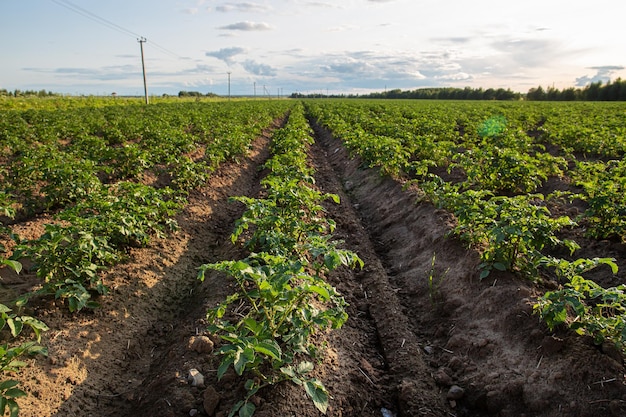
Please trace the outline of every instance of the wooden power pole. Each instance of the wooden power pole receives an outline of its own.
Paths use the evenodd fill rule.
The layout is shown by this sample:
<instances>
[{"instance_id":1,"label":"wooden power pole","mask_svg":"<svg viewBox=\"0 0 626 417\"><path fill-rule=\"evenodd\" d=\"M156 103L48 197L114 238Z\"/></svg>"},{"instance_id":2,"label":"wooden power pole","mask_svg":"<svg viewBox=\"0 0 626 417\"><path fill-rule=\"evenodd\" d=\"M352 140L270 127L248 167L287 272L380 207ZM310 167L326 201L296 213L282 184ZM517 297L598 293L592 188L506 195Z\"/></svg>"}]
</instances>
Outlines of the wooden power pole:
<instances>
[{"instance_id":1,"label":"wooden power pole","mask_svg":"<svg viewBox=\"0 0 626 417\"><path fill-rule=\"evenodd\" d=\"M140 43L141 57L143 75L143 79L145 98L145 103L149 105L149 99L147 87L146 73L145 68L144 54L143 45L147 40L146 38L142 37L137 41Z\"/></svg>"}]
</instances>

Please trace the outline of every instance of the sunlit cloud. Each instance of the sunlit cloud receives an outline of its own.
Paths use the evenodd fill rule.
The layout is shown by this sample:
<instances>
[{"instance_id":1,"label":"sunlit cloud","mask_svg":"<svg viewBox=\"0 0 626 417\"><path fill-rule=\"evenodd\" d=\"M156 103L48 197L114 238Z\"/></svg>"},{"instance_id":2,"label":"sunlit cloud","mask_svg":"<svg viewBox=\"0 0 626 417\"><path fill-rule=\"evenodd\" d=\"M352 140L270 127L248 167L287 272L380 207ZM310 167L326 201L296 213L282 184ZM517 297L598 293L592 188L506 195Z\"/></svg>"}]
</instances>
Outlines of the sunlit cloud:
<instances>
[{"instance_id":1,"label":"sunlit cloud","mask_svg":"<svg viewBox=\"0 0 626 417\"><path fill-rule=\"evenodd\" d=\"M604 83L608 83L611 79L612 75L617 71L624 70L626 67L622 66L615 66L610 65L606 66L598 66L590 67L588 68L597 71L592 77L587 75L577 78L576 79L576 86L583 87L591 83L600 82Z\"/></svg>"}]
</instances>

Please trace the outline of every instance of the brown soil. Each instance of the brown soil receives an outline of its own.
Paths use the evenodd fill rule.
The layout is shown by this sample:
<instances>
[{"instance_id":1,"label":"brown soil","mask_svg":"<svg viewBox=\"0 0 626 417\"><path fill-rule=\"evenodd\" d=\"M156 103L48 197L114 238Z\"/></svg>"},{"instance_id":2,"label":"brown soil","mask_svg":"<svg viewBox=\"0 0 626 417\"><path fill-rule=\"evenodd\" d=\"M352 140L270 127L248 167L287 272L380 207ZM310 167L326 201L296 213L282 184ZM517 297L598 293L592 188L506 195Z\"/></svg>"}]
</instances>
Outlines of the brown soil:
<instances>
[{"instance_id":1,"label":"brown soil","mask_svg":"<svg viewBox=\"0 0 626 417\"><path fill-rule=\"evenodd\" d=\"M337 223L337 236L364 260L366 267L360 271L340 270L330 278L349 303L349 319L344 328L319 338L327 344L326 360L316 368L316 376L322 380L332 395L328 416L626 416L626 389L622 356L609 346L597 347L589 340L564 331L549 333L532 312L533 299L541 289L508 274L496 274L481 282L477 278L478 256L447 235L452 218L426 203L416 204L416 192L350 159L339 142L317 127L317 142L309 152L319 188L341 195L341 205L327 204L328 213ZM21 416L207 416L206 408L214 408L210 415L225 416L243 393L243 379L229 372L218 382L215 375L219 358L207 352L215 340L204 340L205 312L231 292L231 283L218 274L209 274L202 284L196 278L197 268L205 263L242 257L242 251L230 243L229 235L244 207L227 201L230 195L258 195L262 173L257 167L267 158L268 137L258 138L247 160L223 166L203 188L194 192L185 211L178 218L180 231L145 248L131 250L129 261L113 268L104 279L113 292L100 299L100 310L71 315L53 302L36 304L33 312L51 327L42 340L50 351L49 358L35 358L18 377L29 396L20 400ZM300 387L283 384L256 395L257 416L320 416ZM595 250L609 250L624 259L623 246L605 241L587 249L584 256L608 256ZM196 369L204 375L204 386L193 387L187 382L190 369ZM35 221L21 229L32 228L34 234L41 226Z\"/></svg>"}]
</instances>

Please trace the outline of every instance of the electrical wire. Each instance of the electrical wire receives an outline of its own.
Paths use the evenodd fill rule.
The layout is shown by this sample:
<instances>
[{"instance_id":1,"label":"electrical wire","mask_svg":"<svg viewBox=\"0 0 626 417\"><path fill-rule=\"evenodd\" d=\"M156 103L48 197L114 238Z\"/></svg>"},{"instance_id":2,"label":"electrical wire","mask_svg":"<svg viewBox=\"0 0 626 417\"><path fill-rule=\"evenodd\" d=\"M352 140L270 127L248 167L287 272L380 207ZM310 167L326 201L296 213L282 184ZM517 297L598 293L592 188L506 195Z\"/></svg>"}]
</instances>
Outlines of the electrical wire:
<instances>
[{"instance_id":1,"label":"electrical wire","mask_svg":"<svg viewBox=\"0 0 626 417\"><path fill-rule=\"evenodd\" d=\"M146 38L109 20L95 14L67 0L51 0L53 3L72 11L84 17L109 28L118 32L132 37L138 40L142 39L146 42ZM149 44L167 54L177 58L184 59L184 58L177 54L150 40Z\"/></svg>"},{"instance_id":2,"label":"electrical wire","mask_svg":"<svg viewBox=\"0 0 626 417\"><path fill-rule=\"evenodd\" d=\"M62 7L66 8L91 20L101 24L119 32L136 38L140 38L141 36L108 20L97 15L69 1L65 0L50 0L54 3Z\"/></svg>"}]
</instances>

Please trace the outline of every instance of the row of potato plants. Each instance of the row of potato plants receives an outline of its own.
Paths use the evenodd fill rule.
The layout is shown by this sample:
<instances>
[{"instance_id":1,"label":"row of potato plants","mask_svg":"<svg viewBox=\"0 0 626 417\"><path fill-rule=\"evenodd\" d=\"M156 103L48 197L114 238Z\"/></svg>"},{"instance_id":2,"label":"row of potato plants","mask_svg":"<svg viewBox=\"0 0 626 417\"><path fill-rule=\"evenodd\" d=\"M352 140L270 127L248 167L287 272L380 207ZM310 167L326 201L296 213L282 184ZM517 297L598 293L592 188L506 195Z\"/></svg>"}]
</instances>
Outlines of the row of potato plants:
<instances>
[{"instance_id":1,"label":"row of potato plants","mask_svg":"<svg viewBox=\"0 0 626 417\"><path fill-rule=\"evenodd\" d=\"M255 137L285 110L285 106L243 103L197 103L71 109L66 111L32 110L1 115L6 124L25 129L2 129L5 161L0 172L5 188L0 196L1 210L24 221L40 211L53 214L54 221L45 226L45 232L38 238L27 240L13 234L16 245L13 250L12 259L30 258L34 263L34 271L44 282L37 294L51 294L66 301L71 311L92 306L91 292L102 294L108 290L101 280L101 270L123 258L127 246L146 246L152 237L176 228L174 216L184 204L187 192L205 181L221 162L244 154ZM165 185L147 181L151 178L165 177L172 179ZM20 302L32 295L28 293Z\"/></svg>"},{"instance_id":2,"label":"row of potato plants","mask_svg":"<svg viewBox=\"0 0 626 417\"><path fill-rule=\"evenodd\" d=\"M203 280L208 270L217 270L229 275L237 283L237 291L208 312L209 331L220 337L222 343L217 353L222 357L217 373L218 381L231 366L238 375L247 375L245 398L235 404L229 415L252 416L256 408L252 398L262 388L286 381L302 386L317 408L325 415L329 401L329 394L321 381L311 375L315 361L320 360L323 351L311 339L317 332L341 327L347 319L345 300L326 279L329 273L340 266L355 267L364 265L355 253L341 248L342 242L333 238L335 222L326 215L322 203L327 199L339 204L338 195L325 193L316 188L313 169L307 165L307 150L312 142L311 129L303 115L302 106L292 108L287 124L273 134L271 145L272 158L263 166L271 172L261 181L264 191L261 198L236 197L232 200L245 204L246 210L236 224L231 241L243 243L249 254L245 259L202 265L198 277Z\"/></svg>"},{"instance_id":3,"label":"row of potato plants","mask_svg":"<svg viewBox=\"0 0 626 417\"><path fill-rule=\"evenodd\" d=\"M88 194L102 183L109 184L124 180L142 181L147 171L158 177L169 177L173 189L186 189L202 182L211 171L224 160L236 156L249 142L250 137L256 135L286 108L282 103L241 102L223 103L168 103L150 106L132 106L82 107L65 110L13 110L0 112L0 157L2 161L0 175L20 219L44 210L62 207Z\"/></svg>"},{"instance_id":4,"label":"row of potato plants","mask_svg":"<svg viewBox=\"0 0 626 417\"><path fill-rule=\"evenodd\" d=\"M174 217L184 205L189 191L203 183L223 161L245 155L253 139L286 111L286 104L225 103L186 103L154 105L148 107L136 105L46 109L9 110L0 112L0 179L4 185L0 193L0 237L10 245L0 245L0 265L21 272L23 259L29 259L33 265L29 270L42 280L39 288L0 305L0 330L8 326L2 336L5 343L0 346L0 372L3 376L24 365L19 356L46 352L39 344L19 338L22 328L31 327L38 342L41 332L47 329L44 323L21 313L32 296L51 296L65 302L71 312L98 306L92 296L105 294L109 291L102 279L103 270L124 259L129 247L146 246L154 236L161 236L177 227ZM41 236L25 240L13 231L14 225L33 218L44 212L52 217ZM11 378L0 382L0 416L8 406L11 415L17 415L18 407L15 399L24 394ZM165 185L148 179L161 176L172 179Z\"/></svg>"},{"instance_id":5,"label":"row of potato plants","mask_svg":"<svg viewBox=\"0 0 626 417\"><path fill-rule=\"evenodd\" d=\"M552 330L562 323L582 334L589 334L599 343L605 340L613 340L626 354L626 285L604 288L583 277L584 273L600 265L607 265L617 274L616 261L608 258L576 259L574 255L579 246L575 241L560 238L564 229L584 225L588 237L618 239L626 243L625 223L626 205L625 195L626 173L623 159L626 133L622 106L581 103L530 103L388 102L383 104L371 102L307 102L307 111L343 141L348 149L370 166L380 167L381 172L416 182L423 190L423 198L456 215L456 225L452 232L481 254L480 278L484 279L495 270L516 272L534 280L550 269L562 285L559 290L548 292L538 300L535 310ZM541 191L547 179L556 177L570 178L583 192L553 192L545 196ZM557 214L562 206L574 199L582 200L589 207L575 219ZM551 256L564 248L570 253L566 260ZM571 121L578 114L582 120L595 122L584 126ZM589 160L577 160L582 151Z\"/></svg>"}]
</instances>

